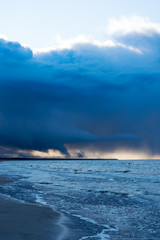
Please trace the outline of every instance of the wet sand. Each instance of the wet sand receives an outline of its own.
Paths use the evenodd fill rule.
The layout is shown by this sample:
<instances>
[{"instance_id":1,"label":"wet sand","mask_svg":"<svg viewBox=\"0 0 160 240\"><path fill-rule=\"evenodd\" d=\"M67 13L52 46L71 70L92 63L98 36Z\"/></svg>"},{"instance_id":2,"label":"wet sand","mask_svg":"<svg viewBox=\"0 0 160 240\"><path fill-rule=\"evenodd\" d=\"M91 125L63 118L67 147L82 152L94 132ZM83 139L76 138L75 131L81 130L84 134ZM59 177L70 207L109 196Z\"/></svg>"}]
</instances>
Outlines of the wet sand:
<instances>
[{"instance_id":1,"label":"wet sand","mask_svg":"<svg viewBox=\"0 0 160 240\"><path fill-rule=\"evenodd\" d=\"M3 240L54 240L61 239L60 237L63 231L63 227L59 223L61 216L59 213L53 211L51 208L44 206L33 204L29 204L18 201L11 198L0 195L0 239ZM0 176L0 185L6 184L11 181L4 176Z\"/></svg>"}]
</instances>

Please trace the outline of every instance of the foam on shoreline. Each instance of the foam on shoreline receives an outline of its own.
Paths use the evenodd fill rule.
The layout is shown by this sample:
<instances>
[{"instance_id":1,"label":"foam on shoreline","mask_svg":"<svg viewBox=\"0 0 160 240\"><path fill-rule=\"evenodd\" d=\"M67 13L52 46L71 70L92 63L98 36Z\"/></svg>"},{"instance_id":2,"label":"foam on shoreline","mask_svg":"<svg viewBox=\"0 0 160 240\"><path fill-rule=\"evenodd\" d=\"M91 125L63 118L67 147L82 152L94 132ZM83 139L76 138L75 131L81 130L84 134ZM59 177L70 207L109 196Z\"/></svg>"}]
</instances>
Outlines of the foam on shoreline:
<instances>
[{"instance_id":1,"label":"foam on shoreline","mask_svg":"<svg viewBox=\"0 0 160 240\"><path fill-rule=\"evenodd\" d=\"M62 221L62 217L61 213L55 211L51 208L41 203L32 203L34 204L24 202L23 200L19 200L3 194L0 194L0 239L11 240L19 240L23 239L23 240L27 239L34 240L62 240L66 229L63 225ZM0 186L8 183L11 181L5 176L0 176Z\"/></svg>"}]
</instances>

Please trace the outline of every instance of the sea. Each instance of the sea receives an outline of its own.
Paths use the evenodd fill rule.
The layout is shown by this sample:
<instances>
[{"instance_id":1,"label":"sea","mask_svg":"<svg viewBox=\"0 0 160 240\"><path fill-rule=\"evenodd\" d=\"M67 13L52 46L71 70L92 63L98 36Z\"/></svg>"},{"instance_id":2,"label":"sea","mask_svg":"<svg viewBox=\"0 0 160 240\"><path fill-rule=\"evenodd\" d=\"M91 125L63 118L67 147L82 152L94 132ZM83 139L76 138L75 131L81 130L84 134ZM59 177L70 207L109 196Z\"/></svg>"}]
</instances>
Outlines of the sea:
<instances>
[{"instance_id":1,"label":"sea","mask_svg":"<svg viewBox=\"0 0 160 240\"><path fill-rule=\"evenodd\" d=\"M67 160L30 160L26 161L4 161L0 162L0 174L7 176L14 181L0 187L0 193L25 202L47 205L60 213L62 217L62 224L67 228L61 239L68 240L123 240L127 239L132 240L156 240L160 239L160 160Z\"/></svg>"}]
</instances>

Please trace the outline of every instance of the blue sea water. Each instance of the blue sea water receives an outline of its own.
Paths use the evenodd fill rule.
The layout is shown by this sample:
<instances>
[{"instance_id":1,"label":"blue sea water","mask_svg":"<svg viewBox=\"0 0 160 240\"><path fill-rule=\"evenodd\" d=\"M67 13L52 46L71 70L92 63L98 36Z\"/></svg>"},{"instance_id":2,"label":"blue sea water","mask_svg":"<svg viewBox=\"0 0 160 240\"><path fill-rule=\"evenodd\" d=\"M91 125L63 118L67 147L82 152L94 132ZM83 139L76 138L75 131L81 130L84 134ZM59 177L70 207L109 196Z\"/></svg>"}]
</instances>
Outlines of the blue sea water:
<instances>
[{"instance_id":1,"label":"blue sea water","mask_svg":"<svg viewBox=\"0 0 160 240\"><path fill-rule=\"evenodd\" d=\"M64 160L51 161L47 160L35 161L5 161L0 163L0 174L8 176L15 181L0 187L0 193L8 195L15 198L29 202L39 202L50 206L60 212L64 215L64 223L70 231L70 235L64 236L64 240L102 240L111 239L115 240L132 239L136 240L140 239L147 240L151 239L155 240L160 239L160 160L143 160L127 161L107 160L63 161Z\"/></svg>"}]
</instances>

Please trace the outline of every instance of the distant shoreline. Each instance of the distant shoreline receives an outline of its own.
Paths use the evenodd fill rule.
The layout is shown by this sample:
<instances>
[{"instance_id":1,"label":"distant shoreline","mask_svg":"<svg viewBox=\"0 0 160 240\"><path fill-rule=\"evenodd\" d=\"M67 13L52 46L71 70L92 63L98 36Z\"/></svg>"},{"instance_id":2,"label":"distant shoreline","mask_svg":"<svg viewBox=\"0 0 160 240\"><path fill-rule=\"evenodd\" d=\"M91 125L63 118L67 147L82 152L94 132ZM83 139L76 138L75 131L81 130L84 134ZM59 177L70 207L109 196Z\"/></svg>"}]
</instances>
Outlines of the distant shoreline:
<instances>
[{"instance_id":1,"label":"distant shoreline","mask_svg":"<svg viewBox=\"0 0 160 240\"><path fill-rule=\"evenodd\" d=\"M51 161L58 160L62 160L66 161L73 160L73 161L75 160L79 160L83 161L88 160L98 160L96 161L105 160L107 161L112 160L119 160L115 158L108 159L104 159L92 158L30 158L32 157L26 158L20 158L22 157L16 158L6 158L0 157L0 161L18 161L16 160L25 161L30 160L34 161L45 160L53 160Z\"/></svg>"}]
</instances>

